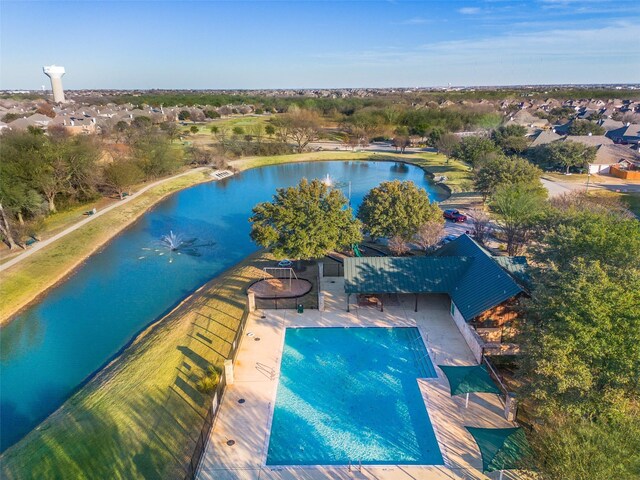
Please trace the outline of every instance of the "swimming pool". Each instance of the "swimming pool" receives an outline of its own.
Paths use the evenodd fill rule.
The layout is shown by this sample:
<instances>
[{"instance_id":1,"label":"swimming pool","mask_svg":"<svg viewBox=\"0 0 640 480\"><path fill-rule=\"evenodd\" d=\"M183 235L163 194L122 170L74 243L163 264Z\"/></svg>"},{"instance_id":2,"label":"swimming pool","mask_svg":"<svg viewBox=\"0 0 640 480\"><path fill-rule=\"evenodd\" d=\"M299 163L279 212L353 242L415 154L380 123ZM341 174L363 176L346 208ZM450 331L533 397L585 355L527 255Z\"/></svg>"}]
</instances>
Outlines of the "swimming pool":
<instances>
[{"instance_id":1,"label":"swimming pool","mask_svg":"<svg viewBox=\"0 0 640 480\"><path fill-rule=\"evenodd\" d=\"M440 465L444 463L416 378L437 377L417 328L287 328L267 456L266 465L335 465L358 464Z\"/></svg>"}]
</instances>

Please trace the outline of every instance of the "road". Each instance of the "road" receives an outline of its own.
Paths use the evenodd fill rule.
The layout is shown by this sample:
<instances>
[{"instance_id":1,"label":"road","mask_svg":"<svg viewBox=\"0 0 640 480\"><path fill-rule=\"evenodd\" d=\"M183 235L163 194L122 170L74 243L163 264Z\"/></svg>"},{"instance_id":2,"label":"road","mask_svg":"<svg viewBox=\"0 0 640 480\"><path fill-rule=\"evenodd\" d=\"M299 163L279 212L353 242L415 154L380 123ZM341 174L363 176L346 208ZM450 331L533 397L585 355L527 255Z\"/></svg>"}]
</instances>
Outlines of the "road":
<instances>
[{"instance_id":1,"label":"road","mask_svg":"<svg viewBox=\"0 0 640 480\"><path fill-rule=\"evenodd\" d=\"M208 167L202 167L193 169L171 177L159 180L148 185L131 195L126 197L117 203L115 203L97 212L93 215L87 217L72 226L45 240L36 243L20 254L8 261L0 265L0 271L3 271L13 266L37 252L67 235L82 227L88 223L95 221L101 216L108 212L125 204L136 198L150 189L168 181L199 171L203 171Z\"/></svg>"}]
</instances>

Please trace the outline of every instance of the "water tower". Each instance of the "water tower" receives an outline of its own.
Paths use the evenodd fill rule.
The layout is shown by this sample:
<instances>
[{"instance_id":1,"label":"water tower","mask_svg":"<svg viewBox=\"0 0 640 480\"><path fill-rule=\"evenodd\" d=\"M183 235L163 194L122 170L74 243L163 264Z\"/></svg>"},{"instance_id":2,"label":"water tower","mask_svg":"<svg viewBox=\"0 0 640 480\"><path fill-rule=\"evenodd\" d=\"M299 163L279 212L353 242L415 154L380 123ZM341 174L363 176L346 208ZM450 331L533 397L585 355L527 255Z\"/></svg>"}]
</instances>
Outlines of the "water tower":
<instances>
[{"instance_id":1,"label":"water tower","mask_svg":"<svg viewBox=\"0 0 640 480\"><path fill-rule=\"evenodd\" d=\"M65 73L65 69L61 66L52 65L50 66L44 66L43 69L44 73L51 79L51 83L53 94L54 102L59 103L65 102L65 98L61 78Z\"/></svg>"}]
</instances>

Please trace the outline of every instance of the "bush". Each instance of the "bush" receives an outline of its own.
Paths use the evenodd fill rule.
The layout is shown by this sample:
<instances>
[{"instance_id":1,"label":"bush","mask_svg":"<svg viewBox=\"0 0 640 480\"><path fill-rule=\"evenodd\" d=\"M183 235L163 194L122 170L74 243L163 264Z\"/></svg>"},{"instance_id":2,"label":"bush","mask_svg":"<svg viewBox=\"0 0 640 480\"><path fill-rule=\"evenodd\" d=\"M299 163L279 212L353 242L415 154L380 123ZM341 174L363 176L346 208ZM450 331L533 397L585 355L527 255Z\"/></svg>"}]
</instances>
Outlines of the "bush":
<instances>
[{"instance_id":1,"label":"bush","mask_svg":"<svg viewBox=\"0 0 640 480\"><path fill-rule=\"evenodd\" d=\"M208 366L206 373L199 378L196 383L196 388L199 392L204 393L210 393L214 391L220 380L220 376L218 370L212 366Z\"/></svg>"}]
</instances>

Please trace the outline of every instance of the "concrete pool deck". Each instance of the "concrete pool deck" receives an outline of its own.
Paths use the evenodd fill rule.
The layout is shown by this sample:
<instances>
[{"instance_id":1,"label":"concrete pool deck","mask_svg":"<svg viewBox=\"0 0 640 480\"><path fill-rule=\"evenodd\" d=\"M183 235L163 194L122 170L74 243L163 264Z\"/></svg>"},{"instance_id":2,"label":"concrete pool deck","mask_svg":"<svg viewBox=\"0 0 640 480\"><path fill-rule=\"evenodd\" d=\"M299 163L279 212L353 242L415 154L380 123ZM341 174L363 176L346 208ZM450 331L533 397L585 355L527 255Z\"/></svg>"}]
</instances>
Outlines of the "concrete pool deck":
<instances>
[{"instance_id":1,"label":"concrete pool deck","mask_svg":"<svg viewBox=\"0 0 640 480\"><path fill-rule=\"evenodd\" d=\"M481 473L482 463L479 451L473 439L463 426L504 428L514 426L503 417L503 407L498 397L492 394L472 394L466 409L464 396L451 398L447 381L440 369L436 367L438 379L417 379L445 462L445 466L364 466L358 471L357 464L350 472L347 466L269 466L265 465L286 327L418 327L434 365L473 365L476 361L449 314L449 301L446 295L424 295L419 299L418 312L414 312L414 296L408 296L396 306L385 306L384 313L372 307L357 307L352 304L350 313L345 311L346 303L342 278L322 278L321 287L325 295L325 311L309 310L300 315L294 310L269 310L254 312L248 320L244 335L234 369L235 383L227 387L218 416L210 435L198 474L198 480L267 479L378 479L382 480L463 479L498 478L498 471L488 476ZM519 478L516 472L505 472L504 478ZM235 440L234 446L227 446L227 440Z\"/></svg>"}]
</instances>

